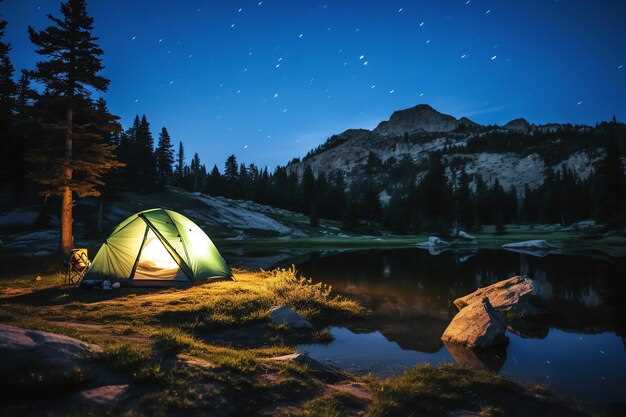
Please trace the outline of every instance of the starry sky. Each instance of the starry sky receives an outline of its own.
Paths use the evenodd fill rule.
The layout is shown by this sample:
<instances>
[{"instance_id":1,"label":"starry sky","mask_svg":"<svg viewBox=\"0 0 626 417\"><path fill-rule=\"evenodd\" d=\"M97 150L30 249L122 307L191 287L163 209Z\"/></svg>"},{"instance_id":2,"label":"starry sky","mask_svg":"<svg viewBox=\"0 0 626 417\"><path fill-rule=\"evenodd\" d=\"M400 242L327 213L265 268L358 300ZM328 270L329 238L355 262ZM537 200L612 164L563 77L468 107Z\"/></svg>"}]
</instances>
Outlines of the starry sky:
<instances>
[{"instance_id":1,"label":"starry sky","mask_svg":"<svg viewBox=\"0 0 626 417\"><path fill-rule=\"evenodd\" d=\"M330 136L347 128L373 128L395 110L425 103L456 117L466 116L480 123L502 123L521 116L534 123L567 122L592 124L614 116L626 121L626 1L590 0L436 0L320 0L88 0L88 11L95 19L95 33L104 51L105 76L112 81L106 96L110 109L127 127L135 114L147 114L156 139L158 130L165 125L175 141L183 140L188 156L196 151L207 165L221 166L231 152L244 161L271 167L306 153ZM0 3L0 13L9 23L7 39L13 46L11 58L18 69L32 68L37 60L27 36L27 26L44 29L48 12L58 16L59 0L5 0Z\"/></svg>"}]
</instances>

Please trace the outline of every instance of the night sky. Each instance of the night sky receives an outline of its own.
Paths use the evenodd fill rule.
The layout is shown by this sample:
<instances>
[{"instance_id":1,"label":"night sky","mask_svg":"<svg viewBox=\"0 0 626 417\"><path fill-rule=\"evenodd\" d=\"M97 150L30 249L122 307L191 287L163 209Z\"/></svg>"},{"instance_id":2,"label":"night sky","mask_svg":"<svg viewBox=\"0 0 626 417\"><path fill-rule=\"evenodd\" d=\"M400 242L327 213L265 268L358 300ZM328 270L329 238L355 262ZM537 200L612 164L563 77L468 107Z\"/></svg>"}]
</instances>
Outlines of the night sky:
<instances>
[{"instance_id":1,"label":"night sky","mask_svg":"<svg viewBox=\"0 0 626 417\"><path fill-rule=\"evenodd\" d=\"M480 123L502 123L520 116L534 123L555 122L594 123L615 116L626 121L626 1L473 0L401 1L213 0L89 0L88 11L95 19L95 30L104 52L105 74L112 82L106 96L110 109L127 127L135 114L147 114L155 137L164 124L175 141L183 140L189 157L195 150L209 167L216 163L221 168L227 155L233 153L241 160L271 167L284 163L323 142L330 135L351 127L372 128L395 110L423 103L458 117L467 116ZM29 24L40 30L49 24L45 14L59 15L59 0L3 0L0 12L9 23L7 39L13 46L12 59L17 69L32 68L38 59L26 35Z\"/></svg>"}]
</instances>

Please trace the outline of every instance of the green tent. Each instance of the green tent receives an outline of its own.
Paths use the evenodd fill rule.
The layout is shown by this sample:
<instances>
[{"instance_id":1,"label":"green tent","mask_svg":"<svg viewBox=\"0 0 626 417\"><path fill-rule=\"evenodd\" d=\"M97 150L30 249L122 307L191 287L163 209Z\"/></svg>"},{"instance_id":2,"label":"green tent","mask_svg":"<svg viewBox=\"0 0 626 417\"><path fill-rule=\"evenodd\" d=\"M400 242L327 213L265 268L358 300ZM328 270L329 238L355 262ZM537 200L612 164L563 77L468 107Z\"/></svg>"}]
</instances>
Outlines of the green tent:
<instances>
[{"instance_id":1,"label":"green tent","mask_svg":"<svg viewBox=\"0 0 626 417\"><path fill-rule=\"evenodd\" d=\"M127 285L144 286L163 286L189 283L211 279L231 277L231 271L210 239L196 224L186 217L174 211L159 208L142 211L129 217L119 224L100 248L82 282L83 286L92 286L107 280Z\"/></svg>"}]
</instances>

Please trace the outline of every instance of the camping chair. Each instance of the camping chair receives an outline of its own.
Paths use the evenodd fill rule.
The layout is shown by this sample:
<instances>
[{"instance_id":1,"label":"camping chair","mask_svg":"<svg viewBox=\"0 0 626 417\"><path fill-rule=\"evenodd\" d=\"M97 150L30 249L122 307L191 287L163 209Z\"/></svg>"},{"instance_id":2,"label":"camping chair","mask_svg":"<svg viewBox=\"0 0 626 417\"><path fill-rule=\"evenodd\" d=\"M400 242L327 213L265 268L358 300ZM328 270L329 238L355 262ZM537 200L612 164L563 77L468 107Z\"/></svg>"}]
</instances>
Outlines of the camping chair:
<instances>
[{"instance_id":1,"label":"camping chair","mask_svg":"<svg viewBox=\"0 0 626 417\"><path fill-rule=\"evenodd\" d=\"M67 268L65 281L66 285L74 286L78 284L88 270L91 264L88 257L88 250L85 248L79 248L75 249L72 249L70 254L65 263Z\"/></svg>"}]
</instances>

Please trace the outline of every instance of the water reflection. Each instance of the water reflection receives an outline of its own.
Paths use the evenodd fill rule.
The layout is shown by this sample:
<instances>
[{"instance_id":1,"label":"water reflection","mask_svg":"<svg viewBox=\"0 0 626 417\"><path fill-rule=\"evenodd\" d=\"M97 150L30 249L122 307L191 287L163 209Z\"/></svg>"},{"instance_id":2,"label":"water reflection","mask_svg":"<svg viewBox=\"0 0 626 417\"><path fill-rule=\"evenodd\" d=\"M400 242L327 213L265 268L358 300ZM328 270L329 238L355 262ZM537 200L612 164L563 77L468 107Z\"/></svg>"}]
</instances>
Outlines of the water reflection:
<instances>
[{"instance_id":1,"label":"water reflection","mask_svg":"<svg viewBox=\"0 0 626 417\"><path fill-rule=\"evenodd\" d=\"M373 311L372 319L343 328L331 328L335 340L327 345L300 346L301 349L322 360L328 360L348 369L387 375L422 362L435 364L454 361L473 368L488 368L527 382L543 383L569 394L596 401L622 401L626 396L625 315L622 311L625 292L626 260L588 258L551 255L540 258L506 251L482 251L471 254L444 254L433 257L424 251L409 249L405 250L371 250L324 257L312 255L297 267L302 274L330 284L338 291L359 299ZM509 330L510 343L506 349L478 354L461 348L444 346L439 337L457 310L451 308L451 301L478 288L514 275L523 274L536 280L542 290L541 294L552 313L549 320L541 324L525 324Z\"/></svg>"}]
</instances>

